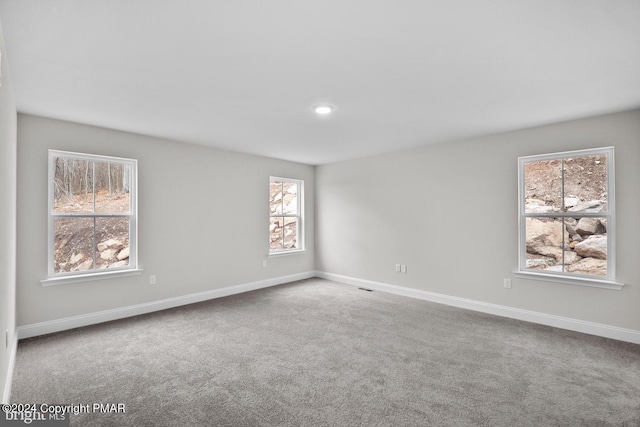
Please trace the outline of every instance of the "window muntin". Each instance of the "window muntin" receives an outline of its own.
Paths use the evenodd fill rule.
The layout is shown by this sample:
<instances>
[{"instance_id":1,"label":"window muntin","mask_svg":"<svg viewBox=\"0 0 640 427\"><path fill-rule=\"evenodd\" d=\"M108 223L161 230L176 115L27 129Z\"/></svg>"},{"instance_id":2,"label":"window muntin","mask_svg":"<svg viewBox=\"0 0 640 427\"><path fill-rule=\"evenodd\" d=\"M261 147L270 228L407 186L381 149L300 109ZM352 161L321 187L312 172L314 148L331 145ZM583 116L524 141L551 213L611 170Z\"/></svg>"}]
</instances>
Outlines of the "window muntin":
<instances>
[{"instance_id":1,"label":"window muntin","mask_svg":"<svg viewBox=\"0 0 640 427\"><path fill-rule=\"evenodd\" d=\"M137 269L136 249L137 223L136 218L137 160L49 150L49 231L48 276L52 278Z\"/></svg>"},{"instance_id":2,"label":"window muntin","mask_svg":"<svg viewBox=\"0 0 640 427\"><path fill-rule=\"evenodd\" d=\"M524 272L569 277L578 279L615 281L615 262L614 239L615 233L614 210L614 165L613 148L609 147L519 158L519 213L520 232L519 271Z\"/></svg>"},{"instance_id":3,"label":"window muntin","mask_svg":"<svg viewBox=\"0 0 640 427\"><path fill-rule=\"evenodd\" d=\"M303 242L302 223L303 219L302 210L303 189L304 185L303 181L294 179L274 177L270 177L269 194L269 208L270 212L269 233L269 250L271 254L304 250Z\"/></svg>"}]
</instances>

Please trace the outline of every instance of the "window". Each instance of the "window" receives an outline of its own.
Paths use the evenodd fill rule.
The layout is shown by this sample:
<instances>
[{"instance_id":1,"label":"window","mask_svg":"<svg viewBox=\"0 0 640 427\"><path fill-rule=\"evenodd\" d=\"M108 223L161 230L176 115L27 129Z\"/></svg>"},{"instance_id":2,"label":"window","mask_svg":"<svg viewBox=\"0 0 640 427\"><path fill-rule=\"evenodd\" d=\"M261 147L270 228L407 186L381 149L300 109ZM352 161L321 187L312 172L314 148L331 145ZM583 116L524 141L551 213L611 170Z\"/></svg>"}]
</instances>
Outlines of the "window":
<instances>
[{"instance_id":1,"label":"window","mask_svg":"<svg viewBox=\"0 0 640 427\"><path fill-rule=\"evenodd\" d=\"M613 283L615 279L614 237L615 233L614 210L614 148L609 147L519 158L519 221L520 235L519 272L566 278L577 283L598 282L602 284Z\"/></svg>"},{"instance_id":2,"label":"window","mask_svg":"<svg viewBox=\"0 0 640 427\"><path fill-rule=\"evenodd\" d=\"M137 269L136 250L137 224L136 220L137 160L49 150L49 235L48 272L49 280L84 275Z\"/></svg>"},{"instance_id":3,"label":"window","mask_svg":"<svg viewBox=\"0 0 640 427\"><path fill-rule=\"evenodd\" d=\"M269 248L271 254L299 251L304 249L303 243L302 220L303 222L302 205L304 181L300 180L290 179L286 178L270 177L269 197L270 213L269 234L270 238Z\"/></svg>"}]
</instances>

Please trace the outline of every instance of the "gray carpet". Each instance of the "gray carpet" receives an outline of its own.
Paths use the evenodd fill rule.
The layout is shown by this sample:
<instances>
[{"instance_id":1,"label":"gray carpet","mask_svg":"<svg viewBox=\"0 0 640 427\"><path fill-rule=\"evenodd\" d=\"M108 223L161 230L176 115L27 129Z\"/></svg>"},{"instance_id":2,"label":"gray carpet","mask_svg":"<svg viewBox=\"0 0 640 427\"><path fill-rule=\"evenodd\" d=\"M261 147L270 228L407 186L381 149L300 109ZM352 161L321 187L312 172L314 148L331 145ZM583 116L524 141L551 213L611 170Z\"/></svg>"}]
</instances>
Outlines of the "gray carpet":
<instances>
[{"instance_id":1,"label":"gray carpet","mask_svg":"<svg viewBox=\"0 0 640 427\"><path fill-rule=\"evenodd\" d=\"M320 279L312 279L142 316L26 340L19 342L11 400L16 403L36 402L85 404L94 402L127 404L125 414L85 414L71 417L71 425L122 426L592 426L640 426L640 346L464 310L379 292L370 292Z\"/></svg>"}]
</instances>

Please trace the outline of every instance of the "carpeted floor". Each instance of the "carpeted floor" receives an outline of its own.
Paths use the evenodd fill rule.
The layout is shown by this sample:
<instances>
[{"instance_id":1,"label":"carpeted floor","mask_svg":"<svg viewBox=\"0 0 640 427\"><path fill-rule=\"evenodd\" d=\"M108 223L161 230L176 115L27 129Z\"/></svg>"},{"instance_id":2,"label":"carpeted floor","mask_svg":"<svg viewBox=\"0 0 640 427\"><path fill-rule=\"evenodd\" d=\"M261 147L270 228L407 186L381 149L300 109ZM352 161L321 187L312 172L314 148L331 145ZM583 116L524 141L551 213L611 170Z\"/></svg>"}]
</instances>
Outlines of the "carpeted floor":
<instances>
[{"instance_id":1,"label":"carpeted floor","mask_svg":"<svg viewBox=\"0 0 640 427\"><path fill-rule=\"evenodd\" d=\"M640 426L640 346L445 306L379 292L370 292L320 279L312 279L142 316L20 341L12 386L12 402L66 403L70 404L125 403L126 413L94 413L71 416L71 425L122 426L584 426Z\"/></svg>"}]
</instances>

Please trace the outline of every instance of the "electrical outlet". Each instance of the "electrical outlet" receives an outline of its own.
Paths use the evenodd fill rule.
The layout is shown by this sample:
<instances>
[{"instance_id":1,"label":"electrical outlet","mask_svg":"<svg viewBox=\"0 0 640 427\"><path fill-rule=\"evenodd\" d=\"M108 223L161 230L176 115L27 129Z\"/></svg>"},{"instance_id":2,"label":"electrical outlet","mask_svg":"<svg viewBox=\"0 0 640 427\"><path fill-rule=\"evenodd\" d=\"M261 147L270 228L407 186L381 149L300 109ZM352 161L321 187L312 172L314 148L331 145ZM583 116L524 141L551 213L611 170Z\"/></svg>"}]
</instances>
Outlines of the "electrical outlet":
<instances>
[{"instance_id":1,"label":"electrical outlet","mask_svg":"<svg viewBox=\"0 0 640 427\"><path fill-rule=\"evenodd\" d=\"M266 268L267 266L267 260L263 260L262 265L263 268Z\"/></svg>"},{"instance_id":2,"label":"electrical outlet","mask_svg":"<svg viewBox=\"0 0 640 427\"><path fill-rule=\"evenodd\" d=\"M396 264L395 267L395 271L399 273L400 271L401 273L401 266L400 264Z\"/></svg>"},{"instance_id":3,"label":"electrical outlet","mask_svg":"<svg viewBox=\"0 0 640 427\"><path fill-rule=\"evenodd\" d=\"M511 279L504 279L503 285L504 283L504 288L510 289L511 287Z\"/></svg>"},{"instance_id":4,"label":"electrical outlet","mask_svg":"<svg viewBox=\"0 0 640 427\"><path fill-rule=\"evenodd\" d=\"M401 265L401 272L406 274L407 272L407 265Z\"/></svg>"},{"instance_id":5,"label":"electrical outlet","mask_svg":"<svg viewBox=\"0 0 640 427\"><path fill-rule=\"evenodd\" d=\"M156 275L150 275L149 278L149 282L152 286L153 285L157 283Z\"/></svg>"}]
</instances>

